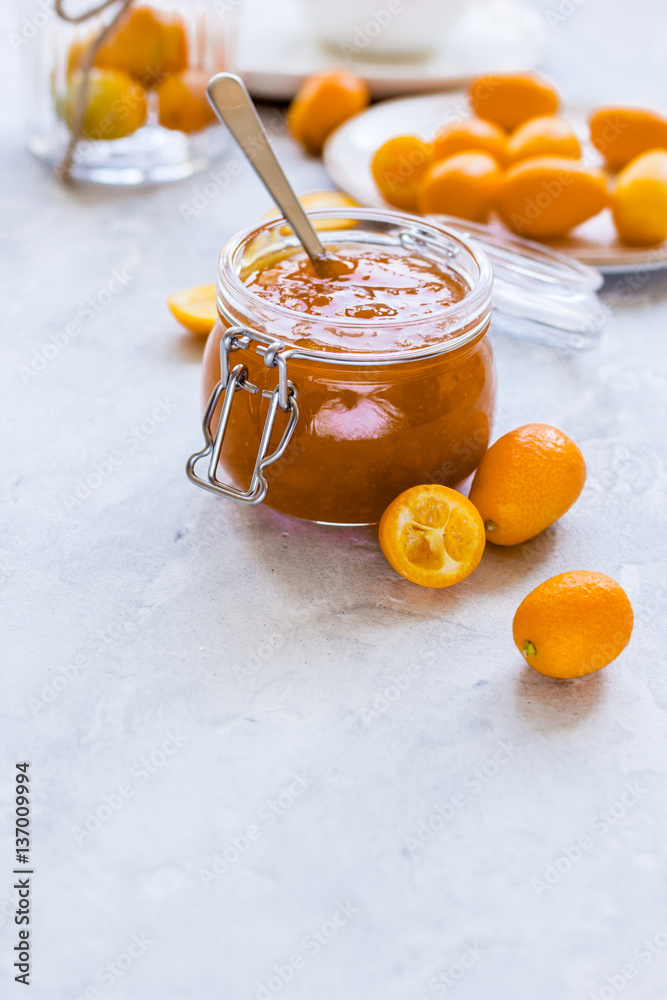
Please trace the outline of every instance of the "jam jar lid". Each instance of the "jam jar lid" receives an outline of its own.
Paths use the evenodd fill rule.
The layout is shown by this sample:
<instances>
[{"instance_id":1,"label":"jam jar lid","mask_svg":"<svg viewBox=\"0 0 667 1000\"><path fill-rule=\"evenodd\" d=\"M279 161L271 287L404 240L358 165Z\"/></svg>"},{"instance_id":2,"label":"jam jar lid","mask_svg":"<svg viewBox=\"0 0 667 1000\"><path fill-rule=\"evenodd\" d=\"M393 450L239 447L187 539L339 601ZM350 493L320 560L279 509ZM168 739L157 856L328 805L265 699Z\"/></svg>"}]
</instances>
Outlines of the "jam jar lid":
<instances>
[{"instance_id":1,"label":"jam jar lid","mask_svg":"<svg viewBox=\"0 0 667 1000\"><path fill-rule=\"evenodd\" d=\"M600 272L547 246L516 236L494 227L449 216L429 216L429 221L441 223L444 228L455 231L483 251L491 262L494 273L494 304L492 328L518 338L565 349L585 349L596 345L609 311L596 293L604 281Z\"/></svg>"}]
</instances>

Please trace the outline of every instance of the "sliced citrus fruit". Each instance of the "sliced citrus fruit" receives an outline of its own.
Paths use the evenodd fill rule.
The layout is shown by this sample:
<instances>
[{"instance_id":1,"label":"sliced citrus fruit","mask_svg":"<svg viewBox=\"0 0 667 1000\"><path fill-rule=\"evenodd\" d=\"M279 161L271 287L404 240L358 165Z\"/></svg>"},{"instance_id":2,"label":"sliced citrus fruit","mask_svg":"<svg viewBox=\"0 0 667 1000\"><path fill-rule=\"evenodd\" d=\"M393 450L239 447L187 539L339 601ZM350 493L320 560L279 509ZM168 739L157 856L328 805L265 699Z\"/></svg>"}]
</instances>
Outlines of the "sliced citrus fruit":
<instances>
[{"instance_id":1,"label":"sliced citrus fruit","mask_svg":"<svg viewBox=\"0 0 667 1000\"><path fill-rule=\"evenodd\" d=\"M391 503L383 515L379 527L379 538L382 551L393 568L407 579L422 586L437 588L447 587L465 578L476 568L483 554L485 543L484 524L477 510L467 498L453 489L440 485L419 485L406 490Z\"/></svg>"},{"instance_id":2,"label":"sliced citrus fruit","mask_svg":"<svg viewBox=\"0 0 667 1000\"><path fill-rule=\"evenodd\" d=\"M316 190L299 195L299 200L306 211L312 211L353 207L359 207L359 203L343 192L335 190ZM350 228L355 225L354 220L323 219L313 221L314 228L319 231L331 230L345 228ZM271 209L262 215L262 219L270 219L279 217L278 209ZM281 229L281 234L288 235L292 231L286 226Z\"/></svg>"},{"instance_id":3,"label":"sliced citrus fruit","mask_svg":"<svg viewBox=\"0 0 667 1000\"><path fill-rule=\"evenodd\" d=\"M216 284L210 284L190 288L176 293L167 299L167 304L172 313L179 322L193 334L208 336L217 318L216 295Z\"/></svg>"}]
</instances>

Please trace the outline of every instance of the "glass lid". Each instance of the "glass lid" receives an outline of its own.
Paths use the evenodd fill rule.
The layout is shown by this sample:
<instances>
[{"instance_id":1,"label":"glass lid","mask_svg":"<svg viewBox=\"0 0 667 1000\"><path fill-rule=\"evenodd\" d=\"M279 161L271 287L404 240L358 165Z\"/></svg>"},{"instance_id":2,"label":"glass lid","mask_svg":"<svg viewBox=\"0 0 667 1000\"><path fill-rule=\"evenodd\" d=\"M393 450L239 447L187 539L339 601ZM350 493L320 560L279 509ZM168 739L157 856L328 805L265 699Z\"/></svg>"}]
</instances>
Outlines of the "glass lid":
<instances>
[{"instance_id":1,"label":"glass lid","mask_svg":"<svg viewBox=\"0 0 667 1000\"><path fill-rule=\"evenodd\" d=\"M596 293L603 283L603 277L598 271L544 245L512 235L500 229L450 216L430 216L429 220L459 234L487 255L494 269L494 300L493 327L514 337L565 349L591 348L598 340L608 311Z\"/></svg>"}]
</instances>

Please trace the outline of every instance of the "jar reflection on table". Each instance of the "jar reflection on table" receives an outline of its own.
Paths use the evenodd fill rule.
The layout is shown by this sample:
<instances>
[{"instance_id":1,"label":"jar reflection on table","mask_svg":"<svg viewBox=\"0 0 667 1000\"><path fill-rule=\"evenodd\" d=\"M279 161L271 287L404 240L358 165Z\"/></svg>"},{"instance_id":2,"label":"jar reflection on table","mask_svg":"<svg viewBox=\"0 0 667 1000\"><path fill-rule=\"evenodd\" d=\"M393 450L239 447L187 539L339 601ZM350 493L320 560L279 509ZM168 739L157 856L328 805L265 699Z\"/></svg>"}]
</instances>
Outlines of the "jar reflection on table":
<instances>
[{"instance_id":1,"label":"jar reflection on table","mask_svg":"<svg viewBox=\"0 0 667 1000\"><path fill-rule=\"evenodd\" d=\"M488 446L495 395L494 364L487 335L491 304L491 270L485 258L460 240L416 219L371 210L345 211L357 221L343 220L340 233L330 230L320 235L328 241L359 239L387 243L436 238L441 250L456 243L455 265L465 277L470 293L448 309L446 317L424 318L424 333L442 332L442 337L425 348L372 354L349 350L350 341L342 335L338 349L300 349L306 356L287 357L288 379L297 386L300 414L293 436L282 459L265 471L269 486L265 504L281 512L304 519L337 524L376 523L391 500L408 487L428 481L456 486L473 471ZM219 345L227 325L242 325L270 335L295 348L319 335L329 320L282 310L250 293L239 278L249 259L260 259L263 238L273 254L294 243L284 224L273 222L232 240L222 255L219 276L219 299L227 318L217 323L206 346L203 370L203 392L206 401L220 377ZM219 477L240 489L248 488L269 403L259 395L240 390L235 393L220 463ZM233 353L232 364L242 363L248 368L248 381L264 390L276 387L276 370L266 368L261 357L252 349ZM281 413L272 434L271 447L277 445L287 421ZM332 219L341 212L315 213Z\"/></svg>"},{"instance_id":2,"label":"jar reflection on table","mask_svg":"<svg viewBox=\"0 0 667 1000\"><path fill-rule=\"evenodd\" d=\"M205 86L210 77L221 70L233 68L236 5L204 0L135 0L102 45L90 74L83 136L77 144L71 174L76 179L101 183L129 185L175 180L206 168L228 148L227 132L219 126L206 99ZM63 20L54 9L21 49L27 73L29 148L39 158L58 168L64 161L82 81L81 65L92 42L118 11L117 4L77 25ZM36 23L41 7L38 0L17 0L24 27ZM97 5L64 3L64 11L77 13Z\"/></svg>"}]
</instances>

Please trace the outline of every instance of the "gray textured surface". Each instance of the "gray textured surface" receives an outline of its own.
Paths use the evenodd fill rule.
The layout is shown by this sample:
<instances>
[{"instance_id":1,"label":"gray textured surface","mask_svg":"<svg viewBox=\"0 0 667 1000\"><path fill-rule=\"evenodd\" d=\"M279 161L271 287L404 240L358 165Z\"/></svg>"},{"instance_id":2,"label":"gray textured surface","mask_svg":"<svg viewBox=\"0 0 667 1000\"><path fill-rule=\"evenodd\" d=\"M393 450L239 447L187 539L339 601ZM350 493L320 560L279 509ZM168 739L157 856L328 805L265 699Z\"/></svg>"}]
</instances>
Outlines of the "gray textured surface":
<instances>
[{"instance_id":1,"label":"gray textured surface","mask_svg":"<svg viewBox=\"0 0 667 1000\"><path fill-rule=\"evenodd\" d=\"M577 507L544 536L513 551L489 551L473 577L446 593L424 592L392 574L378 549L373 530L327 530L290 521L264 509L247 512L217 501L186 483L182 462L199 440L199 348L179 332L162 303L173 289L212 279L222 241L267 209L267 198L247 168L188 225L180 211L206 179L144 192L61 189L24 151L14 60L3 30L2 255L3 515L0 530L2 613L0 952L3 997L22 995L9 976L13 943L10 802L13 760L31 760L35 794L34 1000L66 1000L94 987L105 1000L229 1000L267 996L408 1000L426 997L563 1000L662 999L667 971L665 646L667 509L665 459L667 285L660 275L608 291L614 312L599 350L575 358L497 338L500 399L496 433L533 419L555 423L576 437L589 462L589 482ZM599 674L564 687L525 669L511 641L511 617L522 596L548 576L574 567L605 571L625 585L637 611L634 641L618 662ZM656 0L584 0L552 28L546 65L572 100L661 102L667 92L664 7ZM280 136L277 145L300 191L323 184L321 169ZM81 333L27 381L20 372L59 330L77 319ZM132 279L89 321L80 305L107 287L115 268ZM73 507L65 499L113 453L118 463L99 487ZM76 833L107 796L117 807L91 836ZM98 971L125 954L134 934L148 938L122 973ZM429 821L439 830L420 848L410 844ZM213 861L227 850L228 870Z\"/></svg>"}]
</instances>

